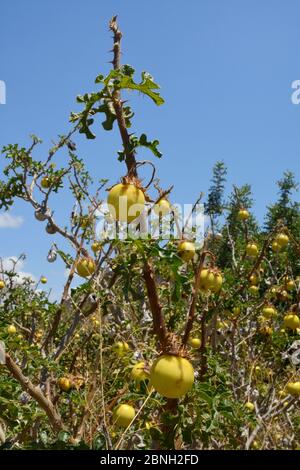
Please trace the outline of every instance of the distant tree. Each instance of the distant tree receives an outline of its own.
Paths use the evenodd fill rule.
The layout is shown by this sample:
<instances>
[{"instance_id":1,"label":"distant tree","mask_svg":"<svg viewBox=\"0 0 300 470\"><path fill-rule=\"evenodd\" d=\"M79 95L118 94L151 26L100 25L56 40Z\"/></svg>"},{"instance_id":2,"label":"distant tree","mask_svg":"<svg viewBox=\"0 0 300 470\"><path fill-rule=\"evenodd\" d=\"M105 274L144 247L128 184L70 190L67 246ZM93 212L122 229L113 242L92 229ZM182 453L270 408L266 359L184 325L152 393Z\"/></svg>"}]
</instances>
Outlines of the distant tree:
<instances>
[{"instance_id":1,"label":"distant tree","mask_svg":"<svg viewBox=\"0 0 300 470\"><path fill-rule=\"evenodd\" d=\"M211 185L209 191L207 204L206 202L205 207L205 212L210 218L211 227L213 234L214 232L217 220L217 217L221 215L223 211L223 200L225 185L226 181L227 169L223 161L217 161L213 168L213 176L211 181Z\"/></svg>"},{"instance_id":2,"label":"distant tree","mask_svg":"<svg viewBox=\"0 0 300 470\"><path fill-rule=\"evenodd\" d=\"M274 204L269 206L265 219L265 229L269 231L281 220L284 225L288 226L291 231L295 234L299 234L300 228L300 203L293 200L294 193L298 191L300 185L296 182L294 174L290 171L286 171L283 175L282 179L277 182L279 189L279 198Z\"/></svg>"}]
</instances>

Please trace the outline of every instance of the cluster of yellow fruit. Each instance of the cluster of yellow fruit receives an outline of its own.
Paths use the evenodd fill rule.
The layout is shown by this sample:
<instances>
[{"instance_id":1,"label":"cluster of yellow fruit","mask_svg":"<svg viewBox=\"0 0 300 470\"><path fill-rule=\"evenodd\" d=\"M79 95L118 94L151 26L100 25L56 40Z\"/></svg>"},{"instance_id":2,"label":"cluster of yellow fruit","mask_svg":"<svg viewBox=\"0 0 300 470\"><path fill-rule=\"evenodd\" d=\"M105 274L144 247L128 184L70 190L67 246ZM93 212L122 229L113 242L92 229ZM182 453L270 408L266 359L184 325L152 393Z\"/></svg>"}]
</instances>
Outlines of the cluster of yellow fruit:
<instances>
[{"instance_id":1,"label":"cluster of yellow fruit","mask_svg":"<svg viewBox=\"0 0 300 470\"><path fill-rule=\"evenodd\" d=\"M140 215L144 211L145 203L145 196L143 190L133 183L120 183L113 186L109 191L107 201L110 213L113 219L122 222L130 223ZM166 216L171 210L171 206L169 201L165 198L161 198L154 206L154 213L159 216Z\"/></svg>"},{"instance_id":2,"label":"cluster of yellow fruit","mask_svg":"<svg viewBox=\"0 0 300 470\"><path fill-rule=\"evenodd\" d=\"M163 354L154 361L150 369L150 374L146 369L145 362L140 362L134 365L131 371L131 376L137 383L150 378L150 385L161 395L167 398L177 399L182 397L191 389L194 382L194 370L192 364L186 359L182 357L168 354ZM114 410L113 417L114 423L118 426L127 428L134 419L136 415L134 407L128 404L121 404ZM201 344L198 342L197 347Z\"/></svg>"},{"instance_id":3,"label":"cluster of yellow fruit","mask_svg":"<svg viewBox=\"0 0 300 470\"><path fill-rule=\"evenodd\" d=\"M130 348L127 342L119 341L113 345L113 349L116 354L120 356L122 356L130 350Z\"/></svg>"},{"instance_id":4,"label":"cluster of yellow fruit","mask_svg":"<svg viewBox=\"0 0 300 470\"><path fill-rule=\"evenodd\" d=\"M288 244L289 240L289 237L284 233L280 233L278 234L277 234L271 245L272 249L274 252L278 252L285 248Z\"/></svg>"}]
</instances>

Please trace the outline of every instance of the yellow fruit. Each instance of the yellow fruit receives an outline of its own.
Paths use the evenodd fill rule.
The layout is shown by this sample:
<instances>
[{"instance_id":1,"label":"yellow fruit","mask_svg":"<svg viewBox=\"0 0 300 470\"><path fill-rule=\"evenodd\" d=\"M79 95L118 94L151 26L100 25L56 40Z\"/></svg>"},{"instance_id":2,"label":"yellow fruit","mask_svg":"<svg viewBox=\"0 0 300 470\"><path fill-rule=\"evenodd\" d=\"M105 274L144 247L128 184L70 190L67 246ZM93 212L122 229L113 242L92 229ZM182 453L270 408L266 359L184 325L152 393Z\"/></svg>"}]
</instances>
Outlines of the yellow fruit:
<instances>
[{"instance_id":1,"label":"yellow fruit","mask_svg":"<svg viewBox=\"0 0 300 470\"><path fill-rule=\"evenodd\" d=\"M245 209L240 209L237 216L239 220L243 220L243 221L248 219L249 217L249 212Z\"/></svg>"},{"instance_id":2,"label":"yellow fruit","mask_svg":"<svg viewBox=\"0 0 300 470\"><path fill-rule=\"evenodd\" d=\"M250 284L253 285L258 285L259 281L259 279L257 275L257 273L256 275L255 273L251 275L249 279Z\"/></svg>"},{"instance_id":3,"label":"yellow fruit","mask_svg":"<svg viewBox=\"0 0 300 470\"><path fill-rule=\"evenodd\" d=\"M260 372L261 370L260 366L256 366L255 368L255 372Z\"/></svg>"},{"instance_id":4,"label":"yellow fruit","mask_svg":"<svg viewBox=\"0 0 300 470\"><path fill-rule=\"evenodd\" d=\"M93 259L88 257L83 257L78 260L76 266L76 270L79 276L83 277L87 277L91 275L95 272L96 267L95 263Z\"/></svg>"},{"instance_id":5,"label":"yellow fruit","mask_svg":"<svg viewBox=\"0 0 300 470\"><path fill-rule=\"evenodd\" d=\"M279 233L276 237L276 241L278 245L282 248L286 247L289 241L289 237L284 233Z\"/></svg>"},{"instance_id":6,"label":"yellow fruit","mask_svg":"<svg viewBox=\"0 0 300 470\"><path fill-rule=\"evenodd\" d=\"M198 338L194 337L189 340L189 343L193 348L198 349L201 345L201 340Z\"/></svg>"},{"instance_id":7,"label":"yellow fruit","mask_svg":"<svg viewBox=\"0 0 300 470\"><path fill-rule=\"evenodd\" d=\"M122 356L130 349L128 343L119 341L113 345L113 350L118 354L116 355Z\"/></svg>"},{"instance_id":8,"label":"yellow fruit","mask_svg":"<svg viewBox=\"0 0 300 470\"><path fill-rule=\"evenodd\" d=\"M221 330L224 329L228 328L229 327L228 323L227 323L224 321L218 320L216 325L217 329Z\"/></svg>"},{"instance_id":9,"label":"yellow fruit","mask_svg":"<svg viewBox=\"0 0 300 470\"><path fill-rule=\"evenodd\" d=\"M50 187L51 183L50 179L46 176L42 178L41 183L42 188L47 189Z\"/></svg>"},{"instance_id":10,"label":"yellow fruit","mask_svg":"<svg viewBox=\"0 0 300 470\"><path fill-rule=\"evenodd\" d=\"M47 278L43 276L43 278L42 276L40 280L42 284L46 284L47 282Z\"/></svg>"},{"instance_id":11,"label":"yellow fruit","mask_svg":"<svg viewBox=\"0 0 300 470\"><path fill-rule=\"evenodd\" d=\"M2 280L0 280L0 290L4 288L5 286L5 282Z\"/></svg>"},{"instance_id":12,"label":"yellow fruit","mask_svg":"<svg viewBox=\"0 0 300 470\"><path fill-rule=\"evenodd\" d=\"M279 252L281 250L281 246L276 242L278 241L273 241L271 246L272 250L272 251L277 252Z\"/></svg>"},{"instance_id":13,"label":"yellow fruit","mask_svg":"<svg viewBox=\"0 0 300 470\"><path fill-rule=\"evenodd\" d=\"M100 242L94 242L93 244L92 242L91 248L94 253L96 253L100 251L101 251L102 245Z\"/></svg>"},{"instance_id":14,"label":"yellow fruit","mask_svg":"<svg viewBox=\"0 0 300 470\"><path fill-rule=\"evenodd\" d=\"M135 364L132 369L131 372L131 376L133 379L134 380L138 382L145 380L149 377L147 372L145 370L145 362L140 362L136 364Z\"/></svg>"},{"instance_id":15,"label":"yellow fruit","mask_svg":"<svg viewBox=\"0 0 300 470\"><path fill-rule=\"evenodd\" d=\"M135 409L130 405L125 404L121 404L114 410L113 417L114 423L118 426L125 428L127 428L128 427L135 416Z\"/></svg>"},{"instance_id":16,"label":"yellow fruit","mask_svg":"<svg viewBox=\"0 0 300 470\"><path fill-rule=\"evenodd\" d=\"M171 210L171 206L168 200L163 198L154 206L154 211L157 216L163 216L167 215L170 211Z\"/></svg>"},{"instance_id":17,"label":"yellow fruit","mask_svg":"<svg viewBox=\"0 0 300 470\"><path fill-rule=\"evenodd\" d=\"M151 368L150 373L151 384L158 393L167 398L179 398L185 395L192 387L194 380L194 370L192 364L186 359L178 356L170 355L162 355L155 360Z\"/></svg>"},{"instance_id":18,"label":"yellow fruit","mask_svg":"<svg viewBox=\"0 0 300 470\"><path fill-rule=\"evenodd\" d=\"M286 289L289 291L294 290L296 286L295 287L295 282L292 280L288 280L285 284Z\"/></svg>"},{"instance_id":19,"label":"yellow fruit","mask_svg":"<svg viewBox=\"0 0 300 470\"><path fill-rule=\"evenodd\" d=\"M284 290L280 292L280 296L281 300L287 300L289 297L288 292L285 290Z\"/></svg>"},{"instance_id":20,"label":"yellow fruit","mask_svg":"<svg viewBox=\"0 0 300 470\"><path fill-rule=\"evenodd\" d=\"M267 325L263 326L259 329L260 334L267 336L270 336L273 332L273 331L272 327L271 327Z\"/></svg>"},{"instance_id":21,"label":"yellow fruit","mask_svg":"<svg viewBox=\"0 0 300 470\"><path fill-rule=\"evenodd\" d=\"M144 209L145 201L145 197L143 191L133 184L126 184L120 183L112 187L109 192L107 201L110 213L114 220L130 223L142 213Z\"/></svg>"},{"instance_id":22,"label":"yellow fruit","mask_svg":"<svg viewBox=\"0 0 300 470\"><path fill-rule=\"evenodd\" d=\"M295 330L300 327L300 321L299 317L295 314L291 313L288 313L284 318L284 326L292 330Z\"/></svg>"},{"instance_id":23,"label":"yellow fruit","mask_svg":"<svg viewBox=\"0 0 300 470\"><path fill-rule=\"evenodd\" d=\"M281 390L278 392L278 396L282 399L286 397L287 396L287 392L285 390Z\"/></svg>"},{"instance_id":24,"label":"yellow fruit","mask_svg":"<svg viewBox=\"0 0 300 470\"><path fill-rule=\"evenodd\" d=\"M16 327L13 325L9 325L7 328L7 333L10 334L15 334L17 331Z\"/></svg>"},{"instance_id":25,"label":"yellow fruit","mask_svg":"<svg viewBox=\"0 0 300 470\"><path fill-rule=\"evenodd\" d=\"M263 308L262 311L263 316L267 319L269 319L276 314L276 310L272 307L271 306L267 306Z\"/></svg>"},{"instance_id":26,"label":"yellow fruit","mask_svg":"<svg viewBox=\"0 0 300 470\"><path fill-rule=\"evenodd\" d=\"M258 254L258 249L257 245L253 243L248 243L246 247L246 254L250 257L256 257Z\"/></svg>"},{"instance_id":27,"label":"yellow fruit","mask_svg":"<svg viewBox=\"0 0 300 470\"><path fill-rule=\"evenodd\" d=\"M205 268L201 270L199 284L200 284L200 288L206 291L209 290L215 293L219 291L221 289L223 280L222 276L220 272L214 269L206 268Z\"/></svg>"},{"instance_id":28,"label":"yellow fruit","mask_svg":"<svg viewBox=\"0 0 300 470\"><path fill-rule=\"evenodd\" d=\"M252 443L251 447L254 449L258 449L259 445L258 441L254 440Z\"/></svg>"},{"instance_id":29,"label":"yellow fruit","mask_svg":"<svg viewBox=\"0 0 300 470\"><path fill-rule=\"evenodd\" d=\"M255 285L251 285L249 288L249 291L251 294L256 296L259 295L259 287Z\"/></svg>"},{"instance_id":30,"label":"yellow fruit","mask_svg":"<svg viewBox=\"0 0 300 470\"><path fill-rule=\"evenodd\" d=\"M299 381L297 382L291 382L286 385L286 391L291 395L296 396L300 396L300 383Z\"/></svg>"},{"instance_id":31,"label":"yellow fruit","mask_svg":"<svg viewBox=\"0 0 300 470\"><path fill-rule=\"evenodd\" d=\"M251 402L246 402L244 406L245 406L245 408L251 412L254 411L255 407L253 403Z\"/></svg>"},{"instance_id":32,"label":"yellow fruit","mask_svg":"<svg viewBox=\"0 0 300 470\"><path fill-rule=\"evenodd\" d=\"M72 385L69 379L64 377L62 377L58 379L58 385L61 390L66 392L70 390L72 386Z\"/></svg>"},{"instance_id":33,"label":"yellow fruit","mask_svg":"<svg viewBox=\"0 0 300 470\"><path fill-rule=\"evenodd\" d=\"M240 307L234 307L233 310L232 309L234 315L238 315L242 312L241 311Z\"/></svg>"},{"instance_id":34,"label":"yellow fruit","mask_svg":"<svg viewBox=\"0 0 300 470\"><path fill-rule=\"evenodd\" d=\"M195 254L195 247L194 243L187 241L181 241L178 245L177 249L178 251L179 256L185 261L187 262L193 259L193 258Z\"/></svg>"}]
</instances>

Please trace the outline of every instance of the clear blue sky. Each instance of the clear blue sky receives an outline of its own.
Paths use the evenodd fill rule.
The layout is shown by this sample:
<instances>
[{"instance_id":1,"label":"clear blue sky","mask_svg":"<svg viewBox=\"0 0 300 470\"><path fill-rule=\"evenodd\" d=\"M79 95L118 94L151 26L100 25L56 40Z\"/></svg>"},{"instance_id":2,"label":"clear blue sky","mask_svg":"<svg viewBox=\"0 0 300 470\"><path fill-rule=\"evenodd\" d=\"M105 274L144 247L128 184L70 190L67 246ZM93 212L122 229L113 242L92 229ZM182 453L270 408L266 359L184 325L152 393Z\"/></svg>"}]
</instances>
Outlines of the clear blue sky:
<instances>
[{"instance_id":1,"label":"clear blue sky","mask_svg":"<svg viewBox=\"0 0 300 470\"><path fill-rule=\"evenodd\" d=\"M300 107L291 103L291 83L300 77L300 61L298 52L300 4L298 0L243 0L153 0L149 2L133 0L68 0L28 1L2 0L0 11L1 22L0 35L1 55L0 78L7 84L7 105L0 105L0 145L18 142L24 145L29 143L28 135L35 132L47 145L58 134L69 130L68 118L70 111L76 109L75 96L80 93L95 90L94 76L109 69L111 38L106 25L113 14L118 14L120 26L124 34L122 62L132 64L138 72L146 69L154 76L166 101L165 106L157 107L149 100L138 96L131 99L136 112L133 129L138 133L145 132L151 138L159 138L164 156L157 166L163 187L175 184L173 200L192 203L201 190L207 192L213 164L222 158L228 166L228 185L250 183L253 189L256 215L262 222L266 206L276 198L276 183L285 169L292 169L300 181L299 155L300 151ZM44 260L51 241L40 225L34 222L31 211L19 202L11 212L16 216L23 216L25 222L18 229L0 228L1 256L12 256L24 251L29 256L24 269L38 276L42 273L49 277L49 284L55 288L64 269L60 263L50 265ZM116 160L116 151L121 148L117 132L107 133L99 127L97 141L77 140L80 152L93 174L115 181L124 173L124 168ZM65 206L56 209L58 218L63 218L69 206L66 199ZM149 158L149 154L141 151L139 158Z\"/></svg>"}]
</instances>

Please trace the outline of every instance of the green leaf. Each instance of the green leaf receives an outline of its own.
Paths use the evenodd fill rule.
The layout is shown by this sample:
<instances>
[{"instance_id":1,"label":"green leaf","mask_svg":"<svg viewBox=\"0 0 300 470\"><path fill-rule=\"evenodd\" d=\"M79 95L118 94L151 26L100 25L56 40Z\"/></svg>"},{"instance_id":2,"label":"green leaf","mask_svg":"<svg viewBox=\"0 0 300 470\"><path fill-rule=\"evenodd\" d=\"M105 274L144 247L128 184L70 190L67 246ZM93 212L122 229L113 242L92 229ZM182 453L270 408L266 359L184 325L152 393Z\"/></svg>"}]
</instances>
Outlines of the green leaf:
<instances>
[{"instance_id":1,"label":"green leaf","mask_svg":"<svg viewBox=\"0 0 300 470\"><path fill-rule=\"evenodd\" d=\"M150 97L154 101L156 105L160 105L164 103L164 99L160 95L159 93L152 91L160 88L153 80L153 78L150 74L146 72L142 72L142 80L139 84L134 82L133 78L130 76L124 76L119 80L117 84L116 84L118 88L123 89L131 89L136 90Z\"/></svg>"},{"instance_id":2,"label":"green leaf","mask_svg":"<svg viewBox=\"0 0 300 470\"><path fill-rule=\"evenodd\" d=\"M157 146L159 145L159 141L158 140L148 141L147 138L146 134L142 134L140 137L139 141L139 145L142 146L149 148L156 157L160 158L162 157L162 153L158 150Z\"/></svg>"}]
</instances>

